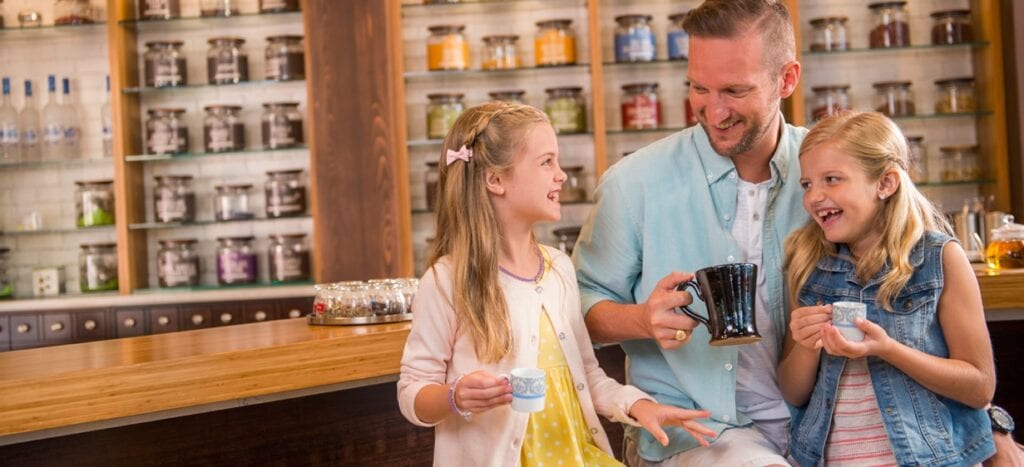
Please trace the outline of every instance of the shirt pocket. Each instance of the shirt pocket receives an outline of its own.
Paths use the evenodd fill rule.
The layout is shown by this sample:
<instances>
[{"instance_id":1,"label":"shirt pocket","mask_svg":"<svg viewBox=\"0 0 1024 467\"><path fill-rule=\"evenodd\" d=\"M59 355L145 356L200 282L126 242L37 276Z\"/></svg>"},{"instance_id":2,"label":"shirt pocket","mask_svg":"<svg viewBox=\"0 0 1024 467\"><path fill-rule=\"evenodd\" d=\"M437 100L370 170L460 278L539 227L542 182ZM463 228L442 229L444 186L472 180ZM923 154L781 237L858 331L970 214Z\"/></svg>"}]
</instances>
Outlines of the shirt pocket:
<instances>
[{"instance_id":1,"label":"shirt pocket","mask_svg":"<svg viewBox=\"0 0 1024 467\"><path fill-rule=\"evenodd\" d=\"M927 330L929 326L936 318L938 296L941 289L940 285L934 284L919 284L921 285L905 289L891 302L893 326L886 329L894 329L896 333L892 337L909 346L923 350L926 344Z\"/></svg>"}]
</instances>

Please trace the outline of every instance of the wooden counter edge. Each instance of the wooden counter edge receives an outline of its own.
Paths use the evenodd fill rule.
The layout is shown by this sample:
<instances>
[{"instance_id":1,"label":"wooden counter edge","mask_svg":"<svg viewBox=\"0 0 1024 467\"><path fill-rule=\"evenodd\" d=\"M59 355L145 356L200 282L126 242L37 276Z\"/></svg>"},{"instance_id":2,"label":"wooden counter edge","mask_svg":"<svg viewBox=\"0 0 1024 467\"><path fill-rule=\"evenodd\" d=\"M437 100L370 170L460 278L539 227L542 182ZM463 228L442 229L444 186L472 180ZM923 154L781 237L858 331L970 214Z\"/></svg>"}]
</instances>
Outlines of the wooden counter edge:
<instances>
[{"instance_id":1,"label":"wooden counter edge","mask_svg":"<svg viewBox=\"0 0 1024 467\"><path fill-rule=\"evenodd\" d=\"M993 272L988 271L984 265L975 265L975 270L986 311L1014 309L1024 309L1024 270Z\"/></svg>"}]
</instances>

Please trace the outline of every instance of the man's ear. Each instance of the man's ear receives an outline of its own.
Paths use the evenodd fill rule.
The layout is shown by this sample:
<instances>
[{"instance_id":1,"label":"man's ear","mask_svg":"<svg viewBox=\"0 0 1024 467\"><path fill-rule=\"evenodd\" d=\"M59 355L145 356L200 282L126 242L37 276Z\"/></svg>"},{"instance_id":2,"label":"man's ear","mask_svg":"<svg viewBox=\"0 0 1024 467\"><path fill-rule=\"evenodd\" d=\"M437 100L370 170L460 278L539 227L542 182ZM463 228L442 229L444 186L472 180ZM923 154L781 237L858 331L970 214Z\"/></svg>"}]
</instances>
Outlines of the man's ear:
<instances>
[{"instance_id":1,"label":"man's ear","mask_svg":"<svg viewBox=\"0 0 1024 467\"><path fill-rule=\"evenodd\" d=\"M791 96L799 83L801 72L801 64L797 61L793 60L783 65L781 72L781 81L780 96L784 99Z\"/></svg>"}]
</instances>

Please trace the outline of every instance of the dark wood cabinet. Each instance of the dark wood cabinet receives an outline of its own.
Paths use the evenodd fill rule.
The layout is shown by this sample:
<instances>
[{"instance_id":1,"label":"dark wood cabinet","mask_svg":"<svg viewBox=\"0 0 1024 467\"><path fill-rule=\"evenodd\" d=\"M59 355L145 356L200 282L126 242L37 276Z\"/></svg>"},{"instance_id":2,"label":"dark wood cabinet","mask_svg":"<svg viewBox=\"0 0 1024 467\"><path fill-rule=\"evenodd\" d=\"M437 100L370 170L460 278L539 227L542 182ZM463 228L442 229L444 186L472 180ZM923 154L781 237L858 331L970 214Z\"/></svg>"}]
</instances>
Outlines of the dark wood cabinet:
<instances>
[{"instance_id":1,"label":"dark wood cabinet","mask_svg":"<svg viewBox=\"0 0 1024 467\"><path fill-rule=\"evenodd\" d=\"M47 313L42 315L42 334L43 340L46 345L52 345L72 342L73 330L70 313Z\"/></svg>"},{"instance_id":2,"label":"dark wood cabinet","mask_svg":"<svg viewBox=\"0 0 1024 467\"><path fill-rule=\"evenodd\" d=\"M243 303L233 302L232 303L216 304L210 306L211 326L224 326L240 324L246 322L244 318L244 307Z\"/></svg>"},{"instance_id":3,"label":"dark wood cabinet","mask_svg":"<svg viewBox=\"0 0 1024 467\"><path fill-rule=\"evenodd\" d=\"M115 330L115 337L129 337L146 335L146 326L145 311L141 309L127 309L125 310L118 310L114 312Z\"/></svg>"},{"instance_id":4,"label":"dark wood cabinet","mask_svg":"<svg viewBox=\"0 0 1024 467\"><path fill-rule=\"evenodd\" d=\"M4 315L0 315L0 351L10 350L10 328L9 324L10 320L8 316Z\"/></svg>"},{"instance_id":5,"label":"dark wood cabinet","mask_svg":"<svg viewBox=\"0 0 1024 467\"><path fill-rule=\"evenodd\" d=\"M178 315L178 311L177 307L158 307L150 309L149 314L150 333L155 334L178 331L180 322Z\"/></svg>"},{"instance_id":6,"label":"dark wood cabinet","mask_svg":"<svg viewBox=\"0 0 1024 467\"><path fill-rule=\"evenodd\" d=\"M209 305L203 304L198 305L191 305L180 307L179 322L179 326L181 330L190 330L207 328L213 326L211 309Z\"/></svg>"},{"instance_id":7,"label":"dark wood cabinet","mask_svg":"<svg viewBox=\"0 0 1024 467\"><path fill-rule=\"evenodd\" d=\"M41 339L39 314L19 314L10 316L11 338L10 336L11 349L16 350L26 348L36 347L42 345Z\"/></svg>"},{"instance_id":8,"label":"dark wood cabinet","mask_svg":"<svg viewBox=\"0 0 1024 467\"><path fill-rule=\"evenodd\" d=\"M74 323L74 340L78 342L100 340L111 338L111 325L107 310L91 310L89 311L80 311L72 314L72 320Z\"/></svg>"},{"instance_id":9,"label":"dark wood cabinet","mask_svg":"<svg viewBox=\"0 0 1024 467\"><path fill-rule=\"evenodd\" d=\"M297 298L282 300L278 302L278 319L289 319L302 317L307 315L312 311L313 297L306 297L302 298Z\"/></svg>"}]
</instances>

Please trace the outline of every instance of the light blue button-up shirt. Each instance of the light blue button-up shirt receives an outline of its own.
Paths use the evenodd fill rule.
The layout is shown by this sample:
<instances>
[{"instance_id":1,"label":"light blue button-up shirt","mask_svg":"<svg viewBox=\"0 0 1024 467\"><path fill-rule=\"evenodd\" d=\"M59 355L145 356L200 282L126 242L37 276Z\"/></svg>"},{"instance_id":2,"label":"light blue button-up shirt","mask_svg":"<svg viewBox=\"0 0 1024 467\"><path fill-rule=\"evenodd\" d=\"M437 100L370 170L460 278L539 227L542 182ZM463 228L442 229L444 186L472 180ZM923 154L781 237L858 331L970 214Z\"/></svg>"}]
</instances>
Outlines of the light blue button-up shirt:
<instances>
[{"instance_id":1,"label":"light blue button-up shirt","mask_svg":"<svg viewBox=\"0 0 1024 467\"><path fill-rule=\"evenodd\" d=\"M606 300L627 304L645 302L658 281L673 271L695 271L707 266L738 261L743 255L731 232L736 213L738 173L731 159L715 153L704 130L697 125L656 142L623 159L608 170L595 192L596 203L574 249L584 314L596 303ZM663 351L653 339L633 340L620 343L629 357L629 380L664 404L711 411L711 418L704 424L717 431L749 424L750 419L737 411L735 402L737 347L710 347L708 329L699 325L688 344L677 350ZM771 184L763 227L762 274L766 274L769 312L773 322L757 326L775 325L776 336L785 336L787 313L782 270L783 241L788 234L808 220L800 199L798 151L807 130L783 124L780 140L771 161ZM664 448L645 431L626 426L627 435L636 440L642 458L658 461L699 445L681 428L667 428L671 442ZM691 309L706 315L704 304L696 299Z\"/></svg>"}]
</instances>

